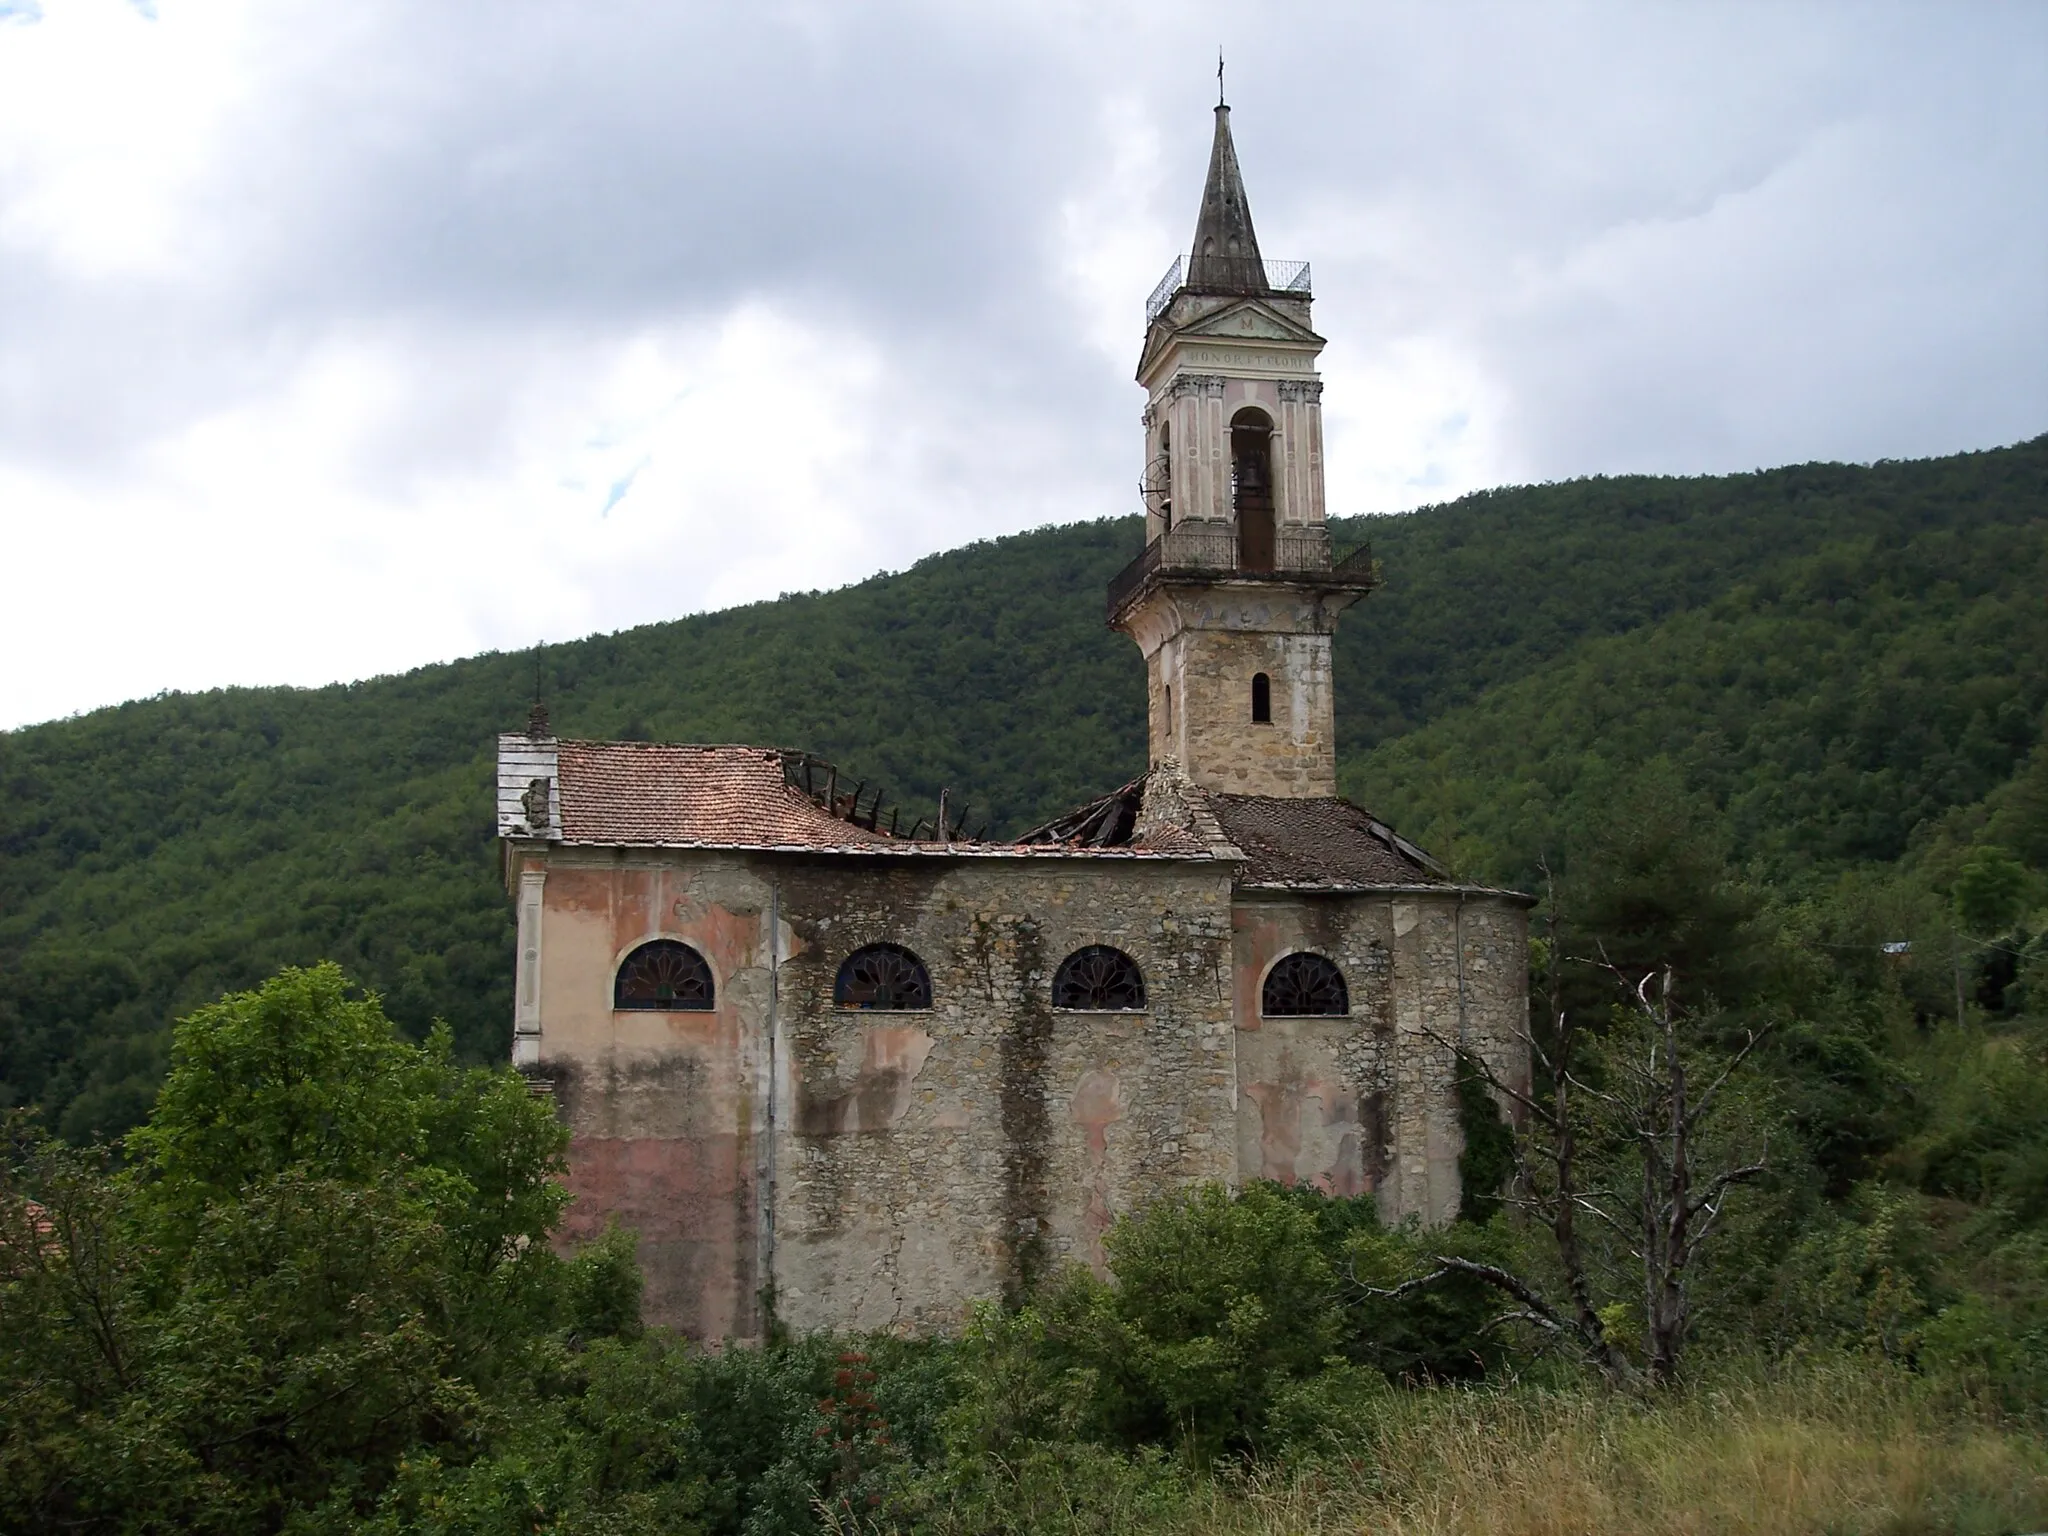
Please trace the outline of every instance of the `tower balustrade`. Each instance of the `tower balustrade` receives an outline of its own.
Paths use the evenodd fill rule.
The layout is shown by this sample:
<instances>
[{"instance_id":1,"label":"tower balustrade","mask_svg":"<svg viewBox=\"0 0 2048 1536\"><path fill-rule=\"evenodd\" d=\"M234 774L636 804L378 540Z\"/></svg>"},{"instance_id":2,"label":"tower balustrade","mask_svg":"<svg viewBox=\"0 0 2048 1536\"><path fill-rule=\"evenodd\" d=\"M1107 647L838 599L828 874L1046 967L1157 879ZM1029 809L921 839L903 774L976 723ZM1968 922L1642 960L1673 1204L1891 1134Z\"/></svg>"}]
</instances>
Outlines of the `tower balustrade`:
<instances>
[{"instance_id":1,"label":"tower balustrade","mask_svg":"<svg viewBox=\"0 0 2048 1536\"><path fill-rule=\"evenodd\" d=\"M1240 561L1240 543L1235 525L1226 521L1192 520L1174 526L1153 541L1108 584L1107 616L1111 624L1144 593L1162 582L1178 578L1208 580L1222 578L1366 592L1379 585L1378 568L1368 543L1336 560L1327 526L1282 525L1275 530L1273 566L1251 570Z\"/></svg>"}]
</instances>

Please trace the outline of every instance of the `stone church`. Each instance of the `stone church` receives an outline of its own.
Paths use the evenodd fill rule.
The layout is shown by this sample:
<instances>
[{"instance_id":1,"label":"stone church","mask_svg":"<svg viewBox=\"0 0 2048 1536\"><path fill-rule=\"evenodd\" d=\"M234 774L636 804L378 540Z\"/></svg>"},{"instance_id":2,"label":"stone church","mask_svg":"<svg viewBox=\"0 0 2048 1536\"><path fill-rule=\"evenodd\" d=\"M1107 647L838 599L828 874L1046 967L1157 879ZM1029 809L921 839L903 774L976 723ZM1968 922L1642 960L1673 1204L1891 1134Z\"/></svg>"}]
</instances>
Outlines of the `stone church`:
<instances>
[{"instance_id":1,"label":"stone church","mask_svg":"<svg viewBox=\"0 0 2048 1536\"><path fill-rule=\"evenodd\" d=\"M1105 1230L1158 1192L1203 1181L1272 1179L1374 1198L1386 1219L1447 1220L1460 1203L1453 1044L1482 1054L1505 1081L1525 1078L1527 897L1456 883L1425 853L1336 792L1331 635L1340 614L1379 582L1369 552L1334 560L1325 514L1319 375L1308 266L1263 260L1221 105L1194 243L1150 296L1142 356L1146 547L1109 587L1107 622L1134 640L1147 668L1150 767L1115 792L1010 841L964 837L960 826L900 828L807 754L758 747L556 739L542 717L499 741L498 807L504 874L518 916L514 1059L570 1126L571 1240L616 1221L639 1232L649 1320L707 1338L759 1336L770 1313L795 1328L946 1328L978 1297L1015 1294L1062 1261L1102 1264Z\"/></svg>"}]
</instances>

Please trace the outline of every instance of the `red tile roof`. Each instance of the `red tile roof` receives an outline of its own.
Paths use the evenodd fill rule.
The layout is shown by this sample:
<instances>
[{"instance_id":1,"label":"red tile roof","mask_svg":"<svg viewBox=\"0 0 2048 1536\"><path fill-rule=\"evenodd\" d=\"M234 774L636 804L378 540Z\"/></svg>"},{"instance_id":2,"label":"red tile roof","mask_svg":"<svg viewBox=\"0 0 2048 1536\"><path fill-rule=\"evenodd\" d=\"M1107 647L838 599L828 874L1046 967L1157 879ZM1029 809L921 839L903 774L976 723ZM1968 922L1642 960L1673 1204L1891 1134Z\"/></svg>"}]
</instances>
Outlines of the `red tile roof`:
<instances>
[{"instance_id":1,"label":"red tile roof","mask_svg":"<svg viewBox=\"0 0 2048 1536\"><path fill-rule=\"evenodd\" d=\"M786 777L786 753L752 746L564 740L549 744L556 754L556 786L561 841L571 844L797 849L854 853L932 854L969 853L1064 857L1208 857L1206 846L1193 837L1170 833L1143 845L1094 846L894 837L834 814Z\"/></svg>"},{"instance_id":2,"label":"red tile roof","mask_svg":"<svg viewBox=\"0 0 2048 1536\"><path fill-rule=\"evenodd\" d=\"M792 849L859 854L1198 859L1243 857L1234 874L1239 885L1341 891L1448 884L1442 867L1363 810L1338 797L1298 799L1213 793L1155 771L1013 842L896 838L834 813L799 782L802 755L753 746L563 740L543 746L555 756L560 841L572 844ZM1166 792L1156 803L1147 798L1156 779Z\"/></svg>"},{"instance_id":3,"label":"red tile roof","mask_svg":"<svg viewBox=\"0 0 2048 1536\"><path fill-rule=\"evenodd\" d=\"M565 842L613 844L702 844L749 847L853 848L901 843L834 815L786 781L781 752L756 747L561 740L558 751L561 828Z\"/></svg>"}]
</instances>

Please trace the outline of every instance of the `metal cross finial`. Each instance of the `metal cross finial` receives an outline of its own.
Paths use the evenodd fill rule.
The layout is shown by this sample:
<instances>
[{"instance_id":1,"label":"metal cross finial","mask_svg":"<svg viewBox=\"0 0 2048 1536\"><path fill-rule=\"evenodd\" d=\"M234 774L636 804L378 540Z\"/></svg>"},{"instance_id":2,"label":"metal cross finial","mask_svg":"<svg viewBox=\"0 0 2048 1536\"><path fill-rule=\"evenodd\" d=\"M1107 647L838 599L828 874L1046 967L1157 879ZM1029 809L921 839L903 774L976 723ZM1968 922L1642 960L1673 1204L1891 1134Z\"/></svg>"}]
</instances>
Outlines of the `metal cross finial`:
<instances>
[{"instance_id":1,"label":"metal cross finial","mask_svg":"<svg viewBox=\"0 0 2048 1536\"><path fill-rule=\"evenodd\" d=\"M1224 91L1224 55L1222 49L1219 45L1219 58L1217 75L1219 96L1218 101L1219 107L1225 105Z\"/></svg>"}]
</instances>

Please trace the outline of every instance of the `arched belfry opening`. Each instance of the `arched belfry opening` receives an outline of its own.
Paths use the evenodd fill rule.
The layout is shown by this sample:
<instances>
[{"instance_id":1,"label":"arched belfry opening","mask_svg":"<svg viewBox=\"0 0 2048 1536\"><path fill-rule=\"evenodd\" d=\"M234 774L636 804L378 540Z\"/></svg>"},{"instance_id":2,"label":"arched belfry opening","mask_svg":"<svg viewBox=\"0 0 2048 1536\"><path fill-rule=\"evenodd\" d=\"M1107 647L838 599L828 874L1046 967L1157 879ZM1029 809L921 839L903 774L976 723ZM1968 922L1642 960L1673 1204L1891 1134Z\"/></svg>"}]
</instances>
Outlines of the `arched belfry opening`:
<instances>
[{"instance_id":1,"label":"arched belfry opening","mask_svg":"<svg viewBox=\"0 0 2048 1536\"><path fill-rule=\"evenodd\" d=\"M1244 407L1231 418L1232 508L1237 530L1237 565L1242 571L1269 572L1275 568L1275 524L1271 445L1272 419L1258 407Z\"/></svg>"}]
</instances>

